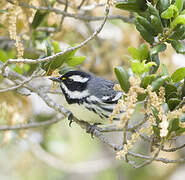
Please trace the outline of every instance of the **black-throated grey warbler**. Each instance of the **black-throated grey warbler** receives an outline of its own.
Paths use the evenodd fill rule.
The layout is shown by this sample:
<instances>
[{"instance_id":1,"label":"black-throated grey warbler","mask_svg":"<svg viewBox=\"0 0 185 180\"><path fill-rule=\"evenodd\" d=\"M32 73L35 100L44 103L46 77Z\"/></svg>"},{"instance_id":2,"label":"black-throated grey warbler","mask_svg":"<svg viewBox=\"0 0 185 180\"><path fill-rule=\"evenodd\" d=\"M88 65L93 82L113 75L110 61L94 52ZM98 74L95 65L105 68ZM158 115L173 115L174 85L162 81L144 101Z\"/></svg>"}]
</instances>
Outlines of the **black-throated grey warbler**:
<instances>
[{"instance_id":1,"label":"black-throated grey warbler","mask_svg":"<svg viewBox=\"0 0 185 180\"><path fill-rule=\"evenodd\" d=\"M114 91L113 86L114 88L114 83L111 81L98 77L94 76L94 75L79 71L70 71L59 77L51 77L50 79L59 83L68 105L67 108L71 111L74 116L81 120L83 120L92 123L99 123L104 124L109 121L108 120L109 115L111 114L116 105L118 101L122 96L122 92L118 91Z\"/></svg>"}]
</instances>

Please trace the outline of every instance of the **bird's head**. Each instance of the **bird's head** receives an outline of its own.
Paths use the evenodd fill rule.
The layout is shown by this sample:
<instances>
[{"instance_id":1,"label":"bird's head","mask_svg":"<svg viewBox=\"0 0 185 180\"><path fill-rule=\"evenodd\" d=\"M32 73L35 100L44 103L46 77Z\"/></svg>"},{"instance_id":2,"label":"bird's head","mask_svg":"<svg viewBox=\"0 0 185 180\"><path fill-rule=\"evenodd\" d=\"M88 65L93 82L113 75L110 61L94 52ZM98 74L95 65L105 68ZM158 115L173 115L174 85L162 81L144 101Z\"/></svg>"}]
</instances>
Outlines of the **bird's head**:
<instances>
[{"instance_id":1,"label":"bird's head","mask_svg":"<svg viewBox=\"0 0 185 180\"><path fill-rule=\"evenodd\" d=\"M78 71L70 71L59 77L54 77L48 78L51 80L60 83L60 86L64 94L69 98L73 99L77 99L82 98L83 95L84 97L88 95L87 86L88 82L91 78L91 75L84 72Z\"/></svg>"}]
</instances>

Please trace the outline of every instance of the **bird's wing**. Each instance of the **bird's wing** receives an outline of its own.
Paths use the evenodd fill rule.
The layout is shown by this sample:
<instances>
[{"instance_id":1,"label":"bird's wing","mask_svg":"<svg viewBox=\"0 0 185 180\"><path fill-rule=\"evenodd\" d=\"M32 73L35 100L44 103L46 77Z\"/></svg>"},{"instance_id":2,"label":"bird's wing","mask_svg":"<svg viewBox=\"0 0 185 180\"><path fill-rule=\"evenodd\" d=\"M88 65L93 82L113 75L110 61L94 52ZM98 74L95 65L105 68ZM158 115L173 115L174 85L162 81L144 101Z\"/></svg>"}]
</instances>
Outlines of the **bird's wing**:
<instances>
[{"instance_id":1,"label":"bird's wing","mask_svg":"<svg viewBox=\"0 0 185 180\"><path fill-rule=\"evenodd\" d=\"M96 78L92 84L91 82L91 86L93 83L94 87L89 89L93 89L90 93L94 95L96 97L102 101L102 103L111 104L116 104L118 100L122 97L123 93L119 91L114 91L114 83L111 81L100 78L97 81Z\"/></svg>"}]
</instances>

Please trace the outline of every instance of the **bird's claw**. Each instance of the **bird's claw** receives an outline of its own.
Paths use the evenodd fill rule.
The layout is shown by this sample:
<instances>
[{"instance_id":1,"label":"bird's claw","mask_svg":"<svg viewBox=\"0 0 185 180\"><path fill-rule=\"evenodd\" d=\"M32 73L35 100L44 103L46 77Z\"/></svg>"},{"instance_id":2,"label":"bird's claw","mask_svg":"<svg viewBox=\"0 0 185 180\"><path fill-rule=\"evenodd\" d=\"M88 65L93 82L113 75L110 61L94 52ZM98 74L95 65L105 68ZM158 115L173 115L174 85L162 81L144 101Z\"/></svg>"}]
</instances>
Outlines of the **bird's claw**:
<instances>
[{"instance_id":1,"label":"bird's claw","mask_svg":"<svg viewBox=\"0 0 185 180\"><path fill-rule=\"evenodd\" d=\"M98 125L102 124L100 123L95 123L92 125L89 124L89 126L86 131L88 133L90 133L92 138L94 138L94 131L97 130L98 130L97 124Z\"/></svg>"},{"instance_id":2,"label":"bird's claw","mask_svg":"<svg viewBox=\"0 0 185 180\"><path fill-rule=\"evenodd\" d=\"M73 121L73 114L71 112L68 117L69 122L69 126L70 128Z\"/></svg>"}]
</instances>

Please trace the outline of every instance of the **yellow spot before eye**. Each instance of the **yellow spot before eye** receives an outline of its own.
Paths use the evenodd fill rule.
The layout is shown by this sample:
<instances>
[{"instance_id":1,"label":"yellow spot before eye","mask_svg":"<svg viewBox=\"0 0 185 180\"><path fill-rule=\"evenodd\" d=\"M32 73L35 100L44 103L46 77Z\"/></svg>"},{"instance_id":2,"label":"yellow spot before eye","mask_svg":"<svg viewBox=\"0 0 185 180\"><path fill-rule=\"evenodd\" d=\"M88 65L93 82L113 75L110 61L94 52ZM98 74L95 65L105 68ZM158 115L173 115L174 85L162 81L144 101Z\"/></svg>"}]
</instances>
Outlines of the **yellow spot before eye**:
<instances>
[{"instance_id":1,"label":"yellow spot before eye","mask_svg":"<svg viewBox=\"0 0 185 180\"><path fill-rule=\"evenodd\" d=\"M63 77L62 80L66 80L66 77Z\"/></svg>"}]
</instances>

